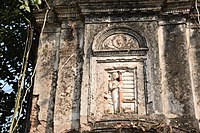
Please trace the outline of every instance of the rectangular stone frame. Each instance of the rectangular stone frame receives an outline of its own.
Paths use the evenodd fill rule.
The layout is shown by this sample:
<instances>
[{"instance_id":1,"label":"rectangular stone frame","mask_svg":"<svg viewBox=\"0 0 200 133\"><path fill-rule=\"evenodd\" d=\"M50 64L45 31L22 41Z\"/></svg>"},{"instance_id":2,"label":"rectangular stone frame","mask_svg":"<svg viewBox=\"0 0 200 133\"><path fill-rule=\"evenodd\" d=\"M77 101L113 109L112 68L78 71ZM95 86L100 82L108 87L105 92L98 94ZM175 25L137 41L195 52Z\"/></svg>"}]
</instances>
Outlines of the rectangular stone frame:
<instances>
[{"instance_id":1,"label":"rectangular stone frame","mask_svg":"<svg viewBox=\"0 0 200 133\"><path fill-rule=\"evenodd\" d=\"M113 67L120 68L126 67L133 70L133 69L137 68L137 81L136 79L137 85L137 103L137 110L138 108L137 114L144 115L146 114L145 95L145 77L144 70L145 62L145 58L141 57L142 58L137 58L133 56L127 56L123 57L92 57L90 61L90 77L89 82L90 80L90 85L88 93L88 119L90 122L95 121L103 120L105 118L111 117L110 118L114 117L114 114L110 115L106 115L101 111L105 108L102 104L105 102L103 100L104 94L107 90L107 80L105 75L107 75L106 73L106 69L109 69Z\"/></svg>"}]
</instances>

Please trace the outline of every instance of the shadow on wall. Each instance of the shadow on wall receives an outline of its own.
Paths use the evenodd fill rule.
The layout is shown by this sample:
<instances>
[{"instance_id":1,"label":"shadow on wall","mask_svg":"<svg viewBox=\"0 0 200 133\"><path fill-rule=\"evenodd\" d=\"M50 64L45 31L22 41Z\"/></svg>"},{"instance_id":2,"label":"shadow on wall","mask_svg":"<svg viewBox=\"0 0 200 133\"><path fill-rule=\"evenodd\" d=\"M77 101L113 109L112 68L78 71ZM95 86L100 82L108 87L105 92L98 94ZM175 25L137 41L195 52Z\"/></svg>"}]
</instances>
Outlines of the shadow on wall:
<instances>
[{"instance_id":1,"label":"shadow on wall","mask_svg":"<svg viewBox=\"0 0 200 133\"><path fill-rule=\"evenodd\" d=\"M74 80L74 86L72 102L72 110L71 127L71 131L68 132L71 133L77 133L79 132L80 124L80 101L81 91L82 75L83 58L83 51L80 47L80 44L81 46L83 39L82 41L83 32L78 24L77 32L77 40L79 40L79 43L77 44L76 51L76 68Z\"/></svg>"}]
</instances>

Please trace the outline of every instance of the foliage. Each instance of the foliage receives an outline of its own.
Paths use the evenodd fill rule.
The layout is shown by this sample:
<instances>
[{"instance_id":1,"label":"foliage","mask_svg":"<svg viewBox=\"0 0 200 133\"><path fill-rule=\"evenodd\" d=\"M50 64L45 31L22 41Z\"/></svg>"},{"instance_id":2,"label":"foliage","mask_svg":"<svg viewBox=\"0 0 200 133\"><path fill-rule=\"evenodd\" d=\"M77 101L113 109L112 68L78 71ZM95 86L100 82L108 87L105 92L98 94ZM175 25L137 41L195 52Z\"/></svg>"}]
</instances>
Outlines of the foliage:
<instances>
[{"instance_id":1,"label":"foliage","mask_svg":"<svg viewBox=\"0 0 200 133\"><path fill-rule=\"evenodd\" d=\"M21 9L25 11L31 12L31 7L35 7L39 8L39 4L40 6L42 4L42 0L19 0L20 4L21 2L20 9Z\"/></svg>"},{"instance_id":2,"label":"foliage","mask_svg":"<svg viewBox=\"0 0 200 133\"><path fill-rule=\"evenodd\" d=\"M29 9L25 8L23 10L23 1L13 0L5 0L1 1L0 10L0 64L1 62L0 69L0 133L8 132L11 121L11 117L12 117L17 93L18 89L18 78L19 78L22 65L23 56L24 54L24 50L26 47L26 43L27 35L33 33L31 41L33 43L32 48L28 62L28 67L25 76L25 81L21 92L23 97L26 89L30 84L30 80L33 70L35 63L35 50L37 49L38 35L36 28L34 26L30 26L30 22L33 23L34 21L33 17L31 13L34 8L34 5L30 5ZM28 119L26 114L28 113L27 110L29 108L30 92L28 90L28 95L23 105L22 114L19 123L20 126L17 127L17 132L24 132L25 126L25 120ZM10 90L7 88L10 87ZM21 98L20 100L22 100L22 96Z\"/></svg>"}]
</instances>

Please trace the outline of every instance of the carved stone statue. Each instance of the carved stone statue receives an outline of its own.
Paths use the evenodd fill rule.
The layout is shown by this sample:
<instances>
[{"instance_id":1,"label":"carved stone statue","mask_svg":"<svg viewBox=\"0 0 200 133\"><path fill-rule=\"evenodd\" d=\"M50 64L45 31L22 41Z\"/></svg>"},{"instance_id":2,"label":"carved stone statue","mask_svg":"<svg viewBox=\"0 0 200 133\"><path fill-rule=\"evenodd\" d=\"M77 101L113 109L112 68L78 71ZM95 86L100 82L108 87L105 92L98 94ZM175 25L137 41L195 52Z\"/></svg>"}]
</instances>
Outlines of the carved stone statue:
<instances>
[{"instance_id":1,"label":"carved stone statue","mask_svg":"<svg viewBox=\"0 0 200 133\"><path fill-rule=\"evenodd\" d=\"M116 113L120 112L120 88L121 90L120 86L121 88L120 81L120 76L119 72L115 72L111 74L111 80L109 80L108 86L110 92L111 90L111 94L113 103L113 107L114 113Z\"/></svg>"}]
</instances>

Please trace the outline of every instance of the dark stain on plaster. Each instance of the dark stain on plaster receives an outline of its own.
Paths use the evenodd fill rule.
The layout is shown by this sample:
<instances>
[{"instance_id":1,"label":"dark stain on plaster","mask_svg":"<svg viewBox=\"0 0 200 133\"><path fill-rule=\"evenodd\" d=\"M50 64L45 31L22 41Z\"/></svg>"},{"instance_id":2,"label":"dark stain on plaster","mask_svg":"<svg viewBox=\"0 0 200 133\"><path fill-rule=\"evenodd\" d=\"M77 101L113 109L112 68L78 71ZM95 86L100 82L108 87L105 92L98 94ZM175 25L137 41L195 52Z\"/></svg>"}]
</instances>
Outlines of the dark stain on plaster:
<instances>
[{"instance_id":1,"label":"dark stain on plaster","mask_svg":"<svg viewBox=\"0 0 200 133\"><path fill-rule=\"evenodd\" d=\"M81 99L80 101L81 93L81 87L83 71L83 57L84 53L82 47L80 47L81 43L83 43L83 27L81 25L82 22L78 23L77 24L76 33L77 41L76 39L77 43L76 47L76 72L74 76L74 87L72 101L72 118L71 128L73 132L78 132L80 127L80 105Z\"/></svg>"},{"instance_id":2,"label":"dark stain on plaster","mask_svg":"<svg viewBox=\"0 0 200 133\"><path fill-rule=\"evenodd\" d=\"M180 27L179 25L166 25L165 28L166 35L165 38L166 38L165 43L165 54L166 68L167 74L166 74L168 81L169 89L169 93L171 93L171 96L169 100L173 105L174 106L180 106L184 107L180 110L174 110L175 112L172 111L173 109L171 111L176 114L177 112L181 112L186 115L190 114L191 112L191 104L193 103L190 103L192 93L190 89L191 87L190 79L189 74L190 76L189 68L189 64L187 60L186 42L184 33L185 29L184 27ZM174 102L173 102L174 100L179 102L180 103ZM183 28L183 31L181 31L181 28Z\"/></svg>"},{"instance_id":3,"label":"dark stain on plaster","mask_svg":"<svg viewBox=\"0 0 200 133\"><path fill-rule=\"evenodd\" d=\"M54 39L56 40L56 42L53 47L53 60L52 58L53 70L52 81L51 85L50 94L48 102L47 121L46 126L45 133L53 133L54 131L54 115L55 103L56 91L57 87L58 73L59 56L60 41L59 37Z\"/></svg>"}]
</instances>

